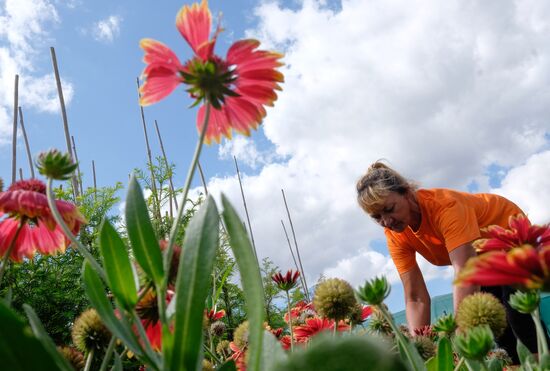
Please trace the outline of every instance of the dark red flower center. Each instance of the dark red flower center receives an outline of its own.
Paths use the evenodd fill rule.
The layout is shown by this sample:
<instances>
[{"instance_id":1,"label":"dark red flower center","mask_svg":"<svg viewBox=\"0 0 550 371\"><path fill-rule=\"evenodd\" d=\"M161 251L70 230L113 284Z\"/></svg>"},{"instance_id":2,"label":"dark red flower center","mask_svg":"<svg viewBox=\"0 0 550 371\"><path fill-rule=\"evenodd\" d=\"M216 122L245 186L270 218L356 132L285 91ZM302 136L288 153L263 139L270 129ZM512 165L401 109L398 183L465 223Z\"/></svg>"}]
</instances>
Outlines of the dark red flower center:
<instances>
[{"instance_id":1,"label":"dark red flower center","mask_svg":"<svg viewBox=\"0 0 550 371\"><path fill-rule=\"evenodd\" d=\"M43 194L46 194L46 186L42 181L35 179L32 179L28 180L24 180L18 181L12 184L8 189L8 191L11 191L22 190L35 192Z\"/></svg>"}]
</instances>

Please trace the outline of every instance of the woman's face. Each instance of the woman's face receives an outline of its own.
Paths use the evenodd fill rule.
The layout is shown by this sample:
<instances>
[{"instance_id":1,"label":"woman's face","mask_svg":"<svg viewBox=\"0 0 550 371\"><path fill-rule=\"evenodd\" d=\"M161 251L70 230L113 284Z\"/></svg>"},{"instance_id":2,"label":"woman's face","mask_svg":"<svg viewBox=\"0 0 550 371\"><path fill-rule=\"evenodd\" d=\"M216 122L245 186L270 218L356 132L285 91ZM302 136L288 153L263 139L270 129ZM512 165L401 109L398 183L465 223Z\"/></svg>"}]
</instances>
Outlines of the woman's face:
<instances>
[{"instance_id":1,"label":"woman's face","mask_svg":"<svg viewBox=\"0 0 550 371\"><path fill-rule=\"evenodd\" d=\"M396 192L390 192L382 204L373 212L370 215L377 223L395 232L402 233L409 225L414 230L418 229L420 222L420 215L418 205L410 192L403 195Z\"/></svg>"}]
</instances>

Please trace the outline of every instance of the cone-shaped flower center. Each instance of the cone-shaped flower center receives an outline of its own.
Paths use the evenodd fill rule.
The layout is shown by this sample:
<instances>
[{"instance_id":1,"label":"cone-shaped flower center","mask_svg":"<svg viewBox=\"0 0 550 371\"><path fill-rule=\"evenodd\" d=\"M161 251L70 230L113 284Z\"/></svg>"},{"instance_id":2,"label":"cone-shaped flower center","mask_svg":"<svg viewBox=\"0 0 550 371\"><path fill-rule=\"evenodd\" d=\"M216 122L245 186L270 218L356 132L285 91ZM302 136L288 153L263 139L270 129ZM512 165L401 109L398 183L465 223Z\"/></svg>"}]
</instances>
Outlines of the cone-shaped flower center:
<instances>
[{"instance_id":1,"label":"cone-shaped flower center","mask_svg":"<svg viewBox=\"0 0 550 371\"><path fill-rule=\"evenodd\" d=\"M36 193L46 194L46 186L42 181L35 179L32 179L28 180L24 180L18 181L14 183L9 187L8 191L15 191L20 190L38 192Z\"/></svg>"}]
</instances>

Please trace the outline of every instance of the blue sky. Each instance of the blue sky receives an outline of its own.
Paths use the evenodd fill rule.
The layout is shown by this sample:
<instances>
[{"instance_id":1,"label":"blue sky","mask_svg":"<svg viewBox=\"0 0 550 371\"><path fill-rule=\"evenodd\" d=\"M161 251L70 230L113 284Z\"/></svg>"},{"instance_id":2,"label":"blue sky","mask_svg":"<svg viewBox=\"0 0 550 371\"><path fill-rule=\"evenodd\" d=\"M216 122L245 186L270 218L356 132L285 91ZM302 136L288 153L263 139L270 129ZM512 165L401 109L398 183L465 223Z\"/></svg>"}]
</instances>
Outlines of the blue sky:
<instances>
[{"instance_id":1,"label":"blue sky","mask_svg":"<svg viewBox=\"0 0 550 371\"><path fill-rule=\"evenodd\" d=\"M383 157L402 174L426 187L446 187L470 191L499 193L517 202L537 224L550 222L550 70L550 3L535 0L466 2L459 0L440 1L322 0L210 0L212 14L222 13L223 32L216 49L221 56L232 42L245 37L257 37L265 48L285 52L285 84L261 128L249 138L241 136L204 149L202 163L213 195L225 192L244 216L232 156L239 161L259 257L269 256L283 269L293 268L280 220L287 222L280 191L283 187L291 210L308 282L314 282L320 275L342 277L357 286L372 276L386 274L395 285L389 305L395 310L403 308L398 277L385 248L382 231L362 213L355 201L355 182L371 163ZM125 181L132 170L147 163L135 82L143 68L139 39L149 37L167 43L183 61L192 53L175 28L175 15L184 2L172 1L155 2L67 0L0 0L0 176L9 183L11 176L11 130L14 74L20 73L20 100L33 154L51 147L66 148L48 48L54 45L65 90L71 134L75 137L85 186L91 186L91 160L95 161L99 187ZM165 100L145 109L153 156L161 154L153 123L158 120L169 160L177 165L175 183L181 187L196 140L195 111L187 108L191 102L181 88ZM432 295L449 292L452 273L448 268L435 268L420 259L419 263ZM28 166L21 136L18 140L18 164L28 176ZM198 180L192 194L199 193Z\"/></svg>"}]
</instances>

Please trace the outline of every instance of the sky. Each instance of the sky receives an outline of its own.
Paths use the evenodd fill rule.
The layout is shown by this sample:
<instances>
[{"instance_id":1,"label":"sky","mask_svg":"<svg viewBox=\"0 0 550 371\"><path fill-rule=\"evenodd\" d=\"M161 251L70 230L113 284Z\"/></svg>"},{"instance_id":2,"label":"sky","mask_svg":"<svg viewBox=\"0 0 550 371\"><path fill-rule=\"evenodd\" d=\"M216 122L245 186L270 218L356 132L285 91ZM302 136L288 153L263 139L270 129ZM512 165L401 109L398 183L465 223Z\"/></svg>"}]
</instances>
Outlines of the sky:
<instances>
[{"instance_id":1,"label":"sky","mask_svg":"<svg viewBox=\"0 0 550 371\"><path fill-rule=\"evenodd\" d=\"M321 276L344 278L357 287L376 275L385 274L393 285L388 303L394 311L404 307L399 279L387 251L382 230L361 211L356 202L355 183L373 161L381 159L423 188L444 187L473 192L490 192L507 196L525 210L534 223L550 223L550 21L550 3L544 1L380 0L210 0L210 8L224 29L215 50L221 57L235 40L252 37L260 40L263 48L283 52L285 83L277 101L258 130L249 137L235 135L232 140L205 147L201 160L210 192L219 200L220 191L225 193L245 218L233 157L238 160L258 256L271 258L283 271L294 267L281 222L290 230L281 192L285 191L307 280L310 286ZM92 186L91 163L95 162L98 186L109 186L120 180L124 185L133 169L146 167L146 152L135 83L144 66L138 40L148 36L168 44L183 61L192 54L175 27L175 15L184 2L177 1L1 0L0 7L0 176L9 184L11 176L14 75L20 75L19 98L33 155L52 147L66 148L49 47L55 48L62 81L70 130L74 137L85 186ZM198 135L194 125L196 112L182 87L162 102L144 109L153 156L161 154L153 123L157 119L169 161L176 165L175 184L181 188ZM418 259L432 296L451 292L452 272L449 267L434 267ZM20 132L17 144L17 165L28 178L29 166ZM195 196L201 189L197 178L192 192Z\"/></svg>"}]
</instances>

